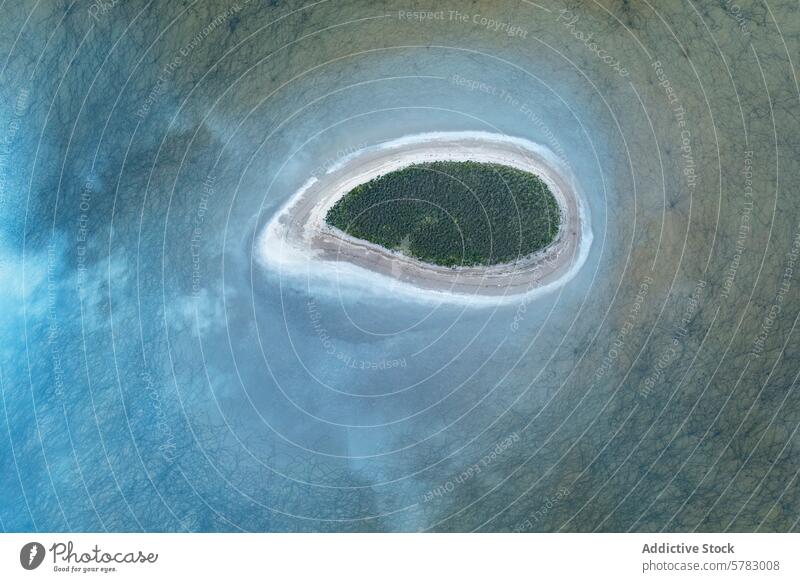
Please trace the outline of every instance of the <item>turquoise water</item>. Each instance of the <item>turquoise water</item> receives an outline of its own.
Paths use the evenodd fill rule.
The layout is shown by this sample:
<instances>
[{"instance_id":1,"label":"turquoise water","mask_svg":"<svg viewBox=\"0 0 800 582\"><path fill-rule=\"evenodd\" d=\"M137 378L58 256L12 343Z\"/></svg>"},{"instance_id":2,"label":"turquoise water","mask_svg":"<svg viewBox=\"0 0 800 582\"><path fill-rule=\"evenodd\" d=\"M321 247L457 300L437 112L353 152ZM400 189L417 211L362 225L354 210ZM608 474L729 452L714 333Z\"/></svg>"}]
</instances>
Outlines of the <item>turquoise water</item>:
<instances>
[{"instance_id":1,"label":"turquoise water","mask_svg":"<svg viewBox=\"0 0 800 582\"><path fill-rule=\"evenodd\" d=\"M5 7L0 32L0 274L0 396L0 525L6 531L558 531L789 531L799 526L798 468L797 261L800 250L797 57L800 16L795 2L620 2L587 5L540 2L462 2L428 15L428 5L402 2L132 2L14 3ZM429 131L491 131L524 138L549 147L573 173L590 212L593 241L589 258L573 281L549 295L494 305L438 303L320 276L285 277L259 263L257 237L266 223L298 187L353 152L395 138Z\"/></svg>"}]
</instances>

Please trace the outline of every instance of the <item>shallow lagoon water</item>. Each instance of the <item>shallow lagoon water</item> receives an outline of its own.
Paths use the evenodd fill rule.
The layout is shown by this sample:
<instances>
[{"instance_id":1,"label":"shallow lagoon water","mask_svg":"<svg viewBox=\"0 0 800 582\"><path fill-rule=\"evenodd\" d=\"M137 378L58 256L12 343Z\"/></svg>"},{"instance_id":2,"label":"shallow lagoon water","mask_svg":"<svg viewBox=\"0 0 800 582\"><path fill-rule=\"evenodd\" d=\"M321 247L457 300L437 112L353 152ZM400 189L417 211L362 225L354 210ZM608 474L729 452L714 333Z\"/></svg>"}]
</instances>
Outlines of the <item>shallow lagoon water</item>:
<instances>
[{"instance_id":1,"label":"shallow lagoon water","mask_svg":"<svg viewBox=\"0 0 800 582\"><path fill-rule=\"evenodd\" d=\"M314 284L329 285L331 281L337 282L337 290L371 294L376 299L402 295L415 302L454 303L476 306L526 302L558 289L570 281L582 268L588 257L593 239L589 213L575 179L552 151L541 145L516 137L482 131L478 132L430 132L398 138L352 152L318 176L312 176L276 211L258 235L254 252L260 264L279 278L305 278L308 290ZM353 186L395 169L430 159L491 162L505 164L536 174L549 185L562 206L561 234L548 252L537 253L538 264L519 264L512 275L506 268L502 277L492 277L492 273L482 269L473 275L460 269L446 271L432 280L424 273L403 277L399 266L393 262L388 270L378 268L366 258L354 260L342 255L347 250L334 240L331 253L321 252L314 236L334 203ZM465 285L464 277L471 278L471 284ZM517 274L527 268L527 276Z\"/></svg>"},{"instance_id":2,"label":"shallow lagoon water","mask_svg":"<svg viewBox=\"0 0 800 582\"><path fill-rule=\"evenodd\" d=\"M13 3L0 26L1 235L0 450L0 523L4 530L495 531L788 531L799 527L798 475L797 258L800 251L797 60L800 19L796 3L636 3L462 2L429 16L426 5L401 2L240 3ZM361 148L429 131L489 131L527 139L551 149L577 179L588 206L594 238L588 259L574 279L553 293L500 305L419 301L412 295L361 289L336 278L282 277L258 264L257 241L262 228L300 186Z\"/></svg>"}]
</instances>

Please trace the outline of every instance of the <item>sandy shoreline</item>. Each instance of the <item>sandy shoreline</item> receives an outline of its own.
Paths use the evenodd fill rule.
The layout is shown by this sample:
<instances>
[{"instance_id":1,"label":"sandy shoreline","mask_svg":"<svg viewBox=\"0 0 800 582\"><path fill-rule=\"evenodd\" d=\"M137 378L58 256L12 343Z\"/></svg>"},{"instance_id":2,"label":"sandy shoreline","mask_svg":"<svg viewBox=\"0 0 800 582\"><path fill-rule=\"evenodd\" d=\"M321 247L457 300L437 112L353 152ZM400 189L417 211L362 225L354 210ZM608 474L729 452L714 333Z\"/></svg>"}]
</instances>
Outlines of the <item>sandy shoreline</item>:
<instances>
[{"instance_id":1,"label":"sandy shoreline","mask_svg":"<svg viewBox=\"0 0 800 582\"><path fill-rule=\"evenodd\" d=\"M302 272L308 273L307 262L347 263L392 280L403 282L418 289L458 295L498 296L513 295L552 288L572 277L585 259L591 239L583 206L568 177L544 148L525 140L477 132L453 132L411 136L362 150L344 159L319 178L307 181L275 215L264 230L259 242L261 259L265 263L280 268L283 274L302 262ZM547 183L561 208L561 222L556 240L545 249L511 263L501 265L451 268L428 264L368 242L356 239L325 223L326 212L340 198L354 187L375 177L415 163L438 160L461 161L469 160L507 165L536 174Z\"/></svg>"}]
</instances>

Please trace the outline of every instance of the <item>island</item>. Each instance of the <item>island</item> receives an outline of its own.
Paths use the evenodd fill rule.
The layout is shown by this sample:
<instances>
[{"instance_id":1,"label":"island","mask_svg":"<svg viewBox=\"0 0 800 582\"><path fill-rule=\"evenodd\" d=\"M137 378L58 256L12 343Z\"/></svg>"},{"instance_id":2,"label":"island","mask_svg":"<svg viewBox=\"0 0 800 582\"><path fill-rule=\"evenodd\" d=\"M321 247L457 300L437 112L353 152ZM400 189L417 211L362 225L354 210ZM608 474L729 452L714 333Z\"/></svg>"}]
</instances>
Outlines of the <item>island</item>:
<instances>
[{"instance_id":1,"label":"island","mask_svg":"<svg viewBox=\"0 0 800 582\"><path fill-rule=\"evenodd\" d=\"M587 258L592 236L586 211L568 167L547 148L524 139L485 132L439 132L410 135L367 147L343 157L322 174L314 173L276 210L271 213L258 240L257 257L260 263L280 277L311 278L339 286L354 286L373 293L407 293L415 297L457 301L483 299L492 302L524 294L538 294L558 288L573 277Z\"/></svg>"}]
</instances>

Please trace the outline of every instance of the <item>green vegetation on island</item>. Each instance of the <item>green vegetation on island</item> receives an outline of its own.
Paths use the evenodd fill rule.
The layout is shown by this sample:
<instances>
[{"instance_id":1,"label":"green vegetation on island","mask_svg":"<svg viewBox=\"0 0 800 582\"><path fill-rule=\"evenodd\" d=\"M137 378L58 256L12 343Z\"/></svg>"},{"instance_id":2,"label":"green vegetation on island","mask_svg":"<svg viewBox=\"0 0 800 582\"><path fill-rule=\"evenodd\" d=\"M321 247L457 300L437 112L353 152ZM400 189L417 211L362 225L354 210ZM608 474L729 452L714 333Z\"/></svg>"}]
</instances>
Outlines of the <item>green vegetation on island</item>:
<instances>
[{"instance_id":1,"label":"green vegetation on island","mask_svg":"<svg viewBox=\"0 0 800 582\"><path fill-rule=\"evenodd\" d=\"M557 235L560 223L560 212L557 202L545 183L533 174L503 165L473 162L440 161L416 164L378 177L353 189L335 203L326 215L326 222L350 235L414 257L424 262L447 266L470 266L508 263L531 254L549 245Z\"/></svg>"}]
</instances>

